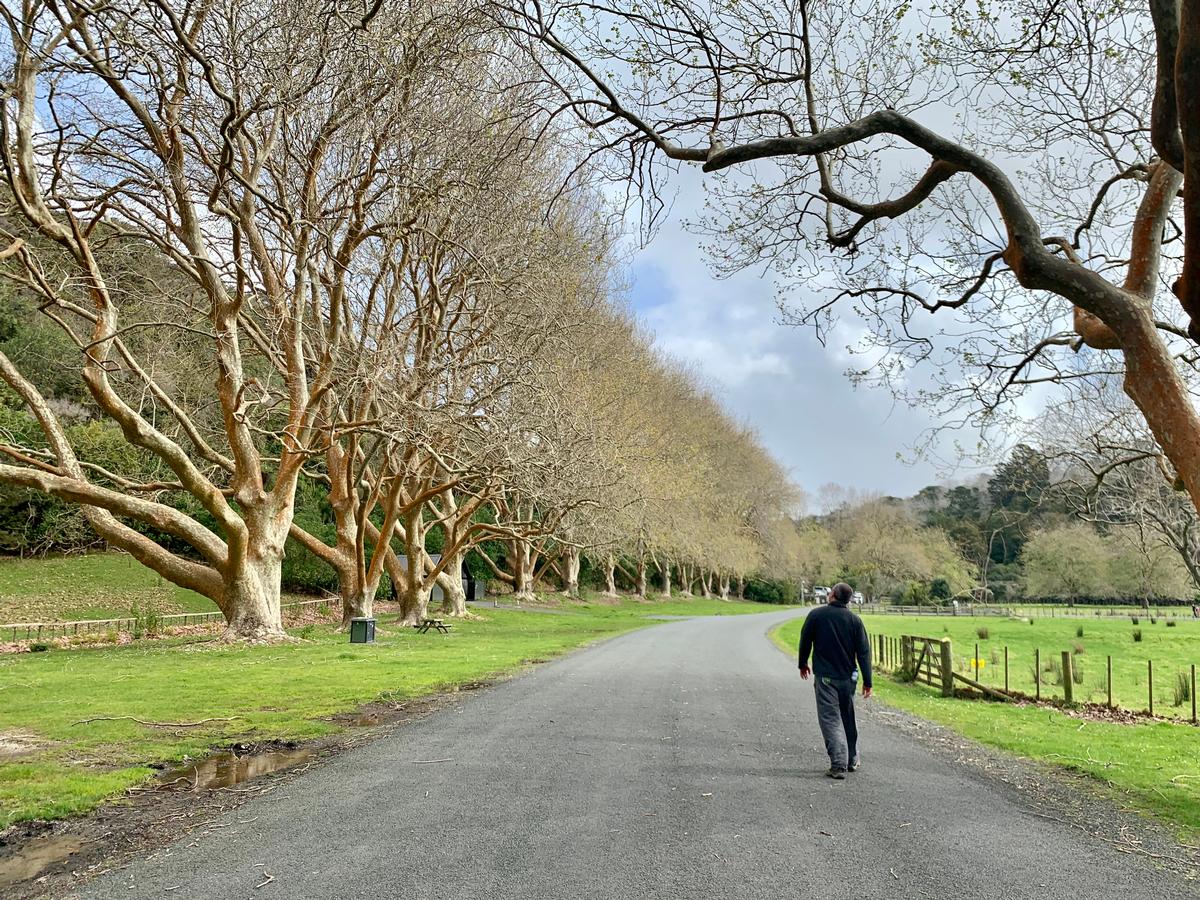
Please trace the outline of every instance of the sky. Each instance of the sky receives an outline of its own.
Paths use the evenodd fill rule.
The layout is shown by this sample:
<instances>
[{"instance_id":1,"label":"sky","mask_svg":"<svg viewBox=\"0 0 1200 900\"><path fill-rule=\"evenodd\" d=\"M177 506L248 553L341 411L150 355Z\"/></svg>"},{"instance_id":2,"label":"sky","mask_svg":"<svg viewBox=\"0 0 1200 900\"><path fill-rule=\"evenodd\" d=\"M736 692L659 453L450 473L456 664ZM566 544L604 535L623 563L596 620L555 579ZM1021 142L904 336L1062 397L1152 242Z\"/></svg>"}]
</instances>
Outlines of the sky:
<instances>
[{"instance_id":1,"label":"sky","mask_svg":"<svg viewBox=\"0 0 1200 900\"><path fill-rule=\"evenodd\" d=\"M908 496L925 486L955 474L928 461L917 460L914 450L933 423L924 411L899 403L886 390L853 386L845 373L852 360L847 351L860 324L845 318L821 346L813 330L782 324L770 273L743 272L725 280L714 277L698 236L686 230L684 222L702 209L703 190L697 173L682 173L676 183L677 195L672 211L649 243L632 253L629 297L633 312L652 333L661 352L694 366L733 416L755 428L767 450L788 470L793 481L815 497L822 485L833 483L871 493Z\"/></svg>"}]
</instances>

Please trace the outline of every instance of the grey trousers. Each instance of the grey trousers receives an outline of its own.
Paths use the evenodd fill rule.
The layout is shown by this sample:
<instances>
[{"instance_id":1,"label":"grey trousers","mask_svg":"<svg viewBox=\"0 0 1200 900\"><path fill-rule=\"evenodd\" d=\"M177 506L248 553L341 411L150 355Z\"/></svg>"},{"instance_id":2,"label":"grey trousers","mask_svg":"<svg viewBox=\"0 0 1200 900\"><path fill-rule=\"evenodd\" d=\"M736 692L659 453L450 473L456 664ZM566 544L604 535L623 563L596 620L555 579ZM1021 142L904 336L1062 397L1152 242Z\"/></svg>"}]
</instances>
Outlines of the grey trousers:
<instances>
[{"instance_id":1,"label":"grey trousers","mask_svg":"<svg viewBox=\"0 0 1200 900\"><path fill-rule=\"evenodd\" d=\"M814 676L815 697L819 724L832 768L845 770L851 762L857 761L857 745L858 737L853 700L858 681L854 678L842 679Z\"/></svg>"}]
</instances>

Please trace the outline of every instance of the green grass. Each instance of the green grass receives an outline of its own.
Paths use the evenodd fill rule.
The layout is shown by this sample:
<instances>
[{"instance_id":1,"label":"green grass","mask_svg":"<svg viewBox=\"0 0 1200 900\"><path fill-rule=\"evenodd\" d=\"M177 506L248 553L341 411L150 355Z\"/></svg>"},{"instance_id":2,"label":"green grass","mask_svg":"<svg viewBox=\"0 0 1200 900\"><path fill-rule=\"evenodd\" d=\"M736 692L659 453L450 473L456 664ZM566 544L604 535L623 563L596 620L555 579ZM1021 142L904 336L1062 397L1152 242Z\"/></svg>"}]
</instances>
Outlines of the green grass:
<instances>
[{"instance_id":1,"label":"green grass","mask_svg":"<svg viewBox=\"0 0 1200 900\"><path fill-rule=\"evenodd\" d=\"M176 761L237 740L312 739L339 730L326 718L379 698L410 698L517 669L531 660L545 659L601 638L654 624L648 616L666 614L740 614L780 609L756 604L697 600L647 604L626 600L616 605L568 605L562 614L483 609L479 619L455 623L451 635L421 634L382 623L377 644L354 646L327 624L310 628L311 640L291 645L248 647L166 640L121 647L0 656L0 738L34 740L43 746L34 753L5 760L0 741L0 830L18 820L59 818L85 811L153 775L147 763ZM179 730L143 726L130 721L74 722L95 716L130 716L149 721L190 722L209 717L238 716L238 720Z\"/></svg>"},{"instance_id":2,"label":"green grass","mask_svg":"<svg viewBox=\"0 0 1200 900\"><path fill-rule=\"evenodd\" d=\"M1012 705L941 697L939 692L922 685L903 684L881 674L875 681L875 697L884 703L941 724L978 741L1023 756L1091 775L1120 791L1128 803L1178 826L1185 841L1200 839L1200 756L1196 752L1200 731L1189 725L1150 721L1135 726L1082 720L1045 707ZM1047 645L1073 641L1075 624L1058 622L1059 628L1040 632L1038 625L1012 623L1011 627L1045 636ZM975 620L991 629L990 643L1020 643L1005 619ZM780 647L794 654L802 621L796 620L776 629L772 636ZM905 630L903 618L866 616L867 629L895 635ZM906 631L940 638L942 620L919 619L922 629ZM1161 650L1183 651L1164 635L1154 632ZM1099 633L1090 638L1090 625L1085 625L1084 642L1095 641L1098 650L1104 647ZM972 623L956 620L945 624L951 628L951 637ZM1183 631L1194 644L1200 632L1178 628L1169 631ZM1166 631L1161 622L1152 628Z\"/></svg>"},{"instance_id":3,"label":"green grass","mask_svg":"<svg viewBox=\"0 0 1200 900\"><path fill-rule=\"evenodd\" d=\"M1192 618L1191 606L1177 605L1166 606L1150 605L1148 614L1140 605L1100 605L1082 604L1071 607L1065 604L1019 604L996 604L1018 615L1041 617L1123 617L1153 615L1157 616L1164 615Z\"/></svg>"},{"instance_id":4,"label":"green grass","mask_svg":"<svg viewBox=\"0 0 1200 900\"><path fill-rule=\"evenodd\" d=\"M975 644L984 663L977 676L982 683L999 687L1004 685L1004 647L1009 647L1009 688L1034 695L1035 648L1041 652L1043 698L1063 698L1063 687L1048 670L1054 660L1061 668L1061 652L1071 650L1076 668L1082 672L1083 684L1074 684L1075 701L1107 702L1107 656L1112 656L1114 705L1139 711L1148 708L1148 659L1154 663L1155 714L1190 717L1190 701L1175 707L1172 688L1178 674L1190 675L1190 665L1200 665L1200 622L1186 619L1169 628L1161 617L1154 626L1143 614L1137 627L1128 618L1102 619L1034 619L1031 624L1025 620L988 617L909 617L867 614L865 620L871 633L890 635L912 634L938 638L951 637L956 669L970 676ZM1143 640L1137 644L1131 636L1136 627L1142 630ZM981 640L976 631L986 627L989 637ZM1085 632L1081 638L1076 633L1080 627Z\"/></svg>"},{"instance_id":5,"label":"green grass","mask_svg":"<svg viewBox=\"0 0 1200 900\"><path fill-rule=\"evenodd\" d=\"M33 621L66 621L94 618L112 618L130 616L134 606L154 605L161 613L214 611L216 607L208 598L170 584L126 555L115 553L94 554L21 560L0 558L0 624Z\"/></svg>"}]
</instances>

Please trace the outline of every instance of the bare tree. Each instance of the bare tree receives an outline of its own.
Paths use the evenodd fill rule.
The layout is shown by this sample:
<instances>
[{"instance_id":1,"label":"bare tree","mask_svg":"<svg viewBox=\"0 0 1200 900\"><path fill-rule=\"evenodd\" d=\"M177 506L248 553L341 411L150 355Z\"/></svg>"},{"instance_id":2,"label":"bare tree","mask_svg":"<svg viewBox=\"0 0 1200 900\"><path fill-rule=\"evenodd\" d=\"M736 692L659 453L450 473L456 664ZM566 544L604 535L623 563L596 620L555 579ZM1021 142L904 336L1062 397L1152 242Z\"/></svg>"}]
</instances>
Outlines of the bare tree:
<instances>
[{"instance_id":1,"label":"bare tree","mask_svg":"<svg viewBox=\"0 0 1200 900\"><path fill-rule=\"evenodd\" d=\"M348 236L361 227L360 212L341 190L369 149L371 115L392 93L391 73L363 78L363 59L384 65L389 54L377 35L327 4L229 2L196 6L161 0L132 0L102 5L30 0L3 5L7 35L3 84L7 112L0 122L0 159L12 204L5 274L37 295L41 309L68 333L80 351L80 373L97 407L118 425L129 442L161 460L174 475L171 483L134 483L92 470L76 456L45 397L5 359L0 373L36 416L47 437L50 459L10 446L0 478L80 503L96 532L167 578L212 598L228 619L230 636L281 638L279 583L284 544L291 525L297 479L333 426L323 419L323 400L337 374L334 356L309 360L305 332L323 316L332 286L320 278L366 248ZM135 353L129 336L185 328L207 352L220 416L210 433L157 372ZM157 322L133 321L111 260L122 251L166 259L188 314ZM213 528L163 498L171 493L189 496ZM190 547L184 555L131 526L135 521Z\"/></svg>"},{"instance_id":2,"label":"bare tree","mask_svg":"<svg viewBox=\"0 0 1200 900\"><path fill-rule=\"evenodd\" d=\"M766 262L795 279L839 275L843 287L799 317L814 322L839 303L853 304L874 327L878 349L909 350L879 360L884 378L902 373L910 360L934 356L935 340L919 333L918 316L940 312L948 344L970 344L957 361L982 366L984 375L947 376L947 393L1006 398L1028 384L1072 381L1074 364L1054 362L1056 350L1116 350L1112 363L1082 366L1117 371L1194 502L1200 504L1200 420L1180 368L1191 365L1192 349L1177 340L1200 335L1190 317L1200 313L1200 114L1189 101L1200 34L1196 4L1164 0L1101 11L1092 4L1007 0L982 13L964 5L920 20L908 4L877 2L850 4L809 0L713 5L680 0L656 0L636 7L605 3L503 3L499 14L561 93L560 112L572 115L595 135L600 158L621 150L625 175L655 209L660 164L696 164L709 173L726 172L724 215L706 224L729 269ZM1166 246L1178 237L1177 215L1184 235L1172 303L1156 307ZM959 140L935 126L959 113L965 135ZM1005 171L1019 165L1033 176L1021 182ZM882 197L892 179L905 182L893 197ZM1054 169L1064 155L1076 161L1070 172Z\"/></svg>"},{"instance_id":3,"label":"bare tree","mask_svg":"<svg viewBox=\"0 0 1200 900\"><path fill-rule=\"evenodd\" d=\"M1116 535L1127 551L1126 561L1136 572L1135 587L1145 606L1155 585L1171 581L1164 577L1164 554L1170 554L1187 573L1193 590L1200 590L1200 519L1187 494L1178 489L1176 472L1112 378L1092 381L1090 395L1049 411L1038 422L1042 446L1058 467L1055 489L1072 515Z\"/></svg>"}]
</instances>

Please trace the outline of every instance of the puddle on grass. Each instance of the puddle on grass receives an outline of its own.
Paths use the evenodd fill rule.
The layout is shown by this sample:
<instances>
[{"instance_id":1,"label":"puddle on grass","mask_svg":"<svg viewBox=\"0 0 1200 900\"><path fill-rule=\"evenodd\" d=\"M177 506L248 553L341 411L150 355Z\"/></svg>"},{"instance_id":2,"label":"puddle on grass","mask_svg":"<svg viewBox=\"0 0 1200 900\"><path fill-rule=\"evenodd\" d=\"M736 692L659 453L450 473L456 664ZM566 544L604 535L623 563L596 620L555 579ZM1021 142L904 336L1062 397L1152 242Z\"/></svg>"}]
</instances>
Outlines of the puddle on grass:
<instances>
[{"instance_id":1,"label":"puddle on grass","mask_svg":"<svg viewBox=\"0 0 1200 900\"><path fill-rule=\"evenodd\" d=\"M231 752L219 753L182 768L176 769L163 775L161 781L162 788L195 791L231 787L254 778L288 768L309 760L316 755L316 751L309 749L290 749L238 756Z\"/></svg>"},{"instance_id":2,"label":"puddle on grass","mask_svg":"<svg viewBox=\"0 0 1200 900\"><path fill-rule=\"evenodd\" d=\"M0 892L21 882L35 878L44 870L52 865L63 861L82 847L83 842L80 838L68 835L56 835L32 841L12 856L0 859Z\"/></svg>"}]
</instances>

